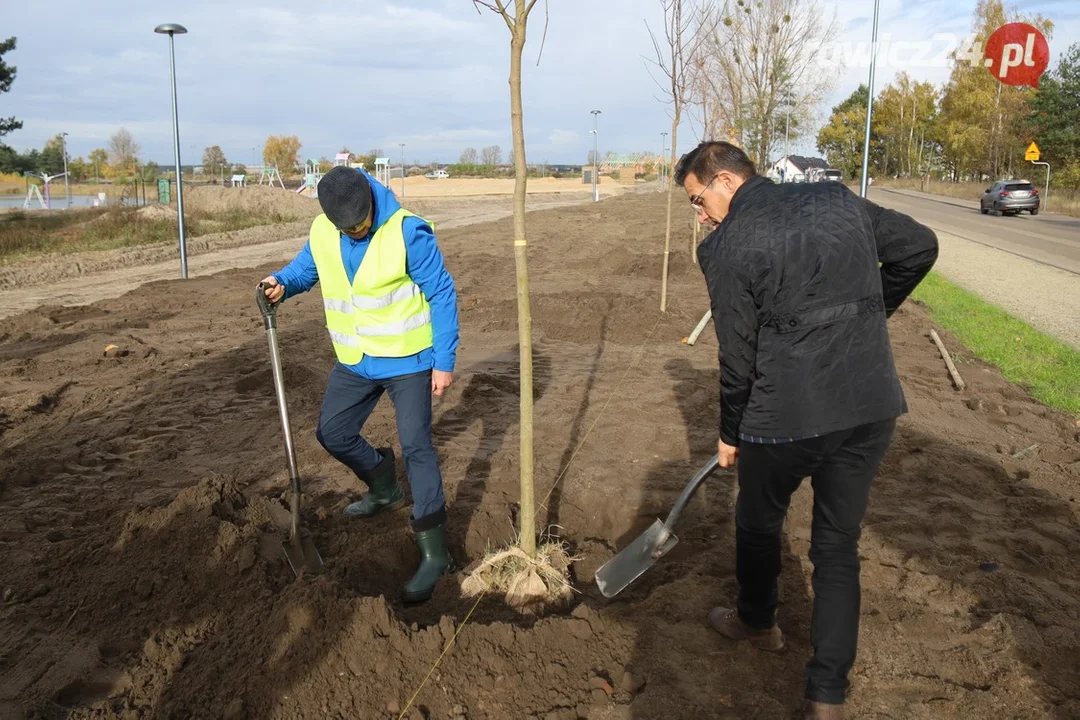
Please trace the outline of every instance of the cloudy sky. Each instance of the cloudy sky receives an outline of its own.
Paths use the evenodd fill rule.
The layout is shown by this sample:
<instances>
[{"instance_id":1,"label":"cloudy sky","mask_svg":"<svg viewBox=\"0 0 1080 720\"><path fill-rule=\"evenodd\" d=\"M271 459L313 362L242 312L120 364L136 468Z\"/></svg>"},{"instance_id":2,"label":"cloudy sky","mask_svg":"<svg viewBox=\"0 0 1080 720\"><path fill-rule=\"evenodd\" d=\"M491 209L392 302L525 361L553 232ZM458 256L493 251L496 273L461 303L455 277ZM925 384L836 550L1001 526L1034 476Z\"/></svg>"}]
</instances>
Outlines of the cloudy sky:
<instances>
[{"instance_id":1,"label":"cloudy sky","mask_svg":"<svg viewBox=\"0 0 1080 720\"><path fill-rule=\"evenodd\" d=\"M343 144L358 152L380 147L396 159L404 142L407 162L455 162L463 148L496 144L509 150L508 29L493 13L477 14L469 0L271 0L187 1L167 11L129 0L22 2L6 0L0 38L16 35L19 47L4 59L19 68L11 93L0 95L0 116L15 115L25 126L3 140L20 151L41 146L52 134L68 131L71 155L78 156L105 145L116 130L125 126L142 147L142 158L170 165L173 156L167 38L152 31L161 22L183 23L190 33L175 37L181 152L185 162L199 158L207 145L220 144L231 162L254 163L267 134L297 134L303 143L302 157L332 156ZM584 162L591 145L592 109L600 109L600 152L656 150L670 122L643 57L652 52L646 22L657 31L663 25L660 0L552 0L545 52L536 66L544 15L535 11L525 52L523 88L529 161ZM948 38L933 39L934 32L968 36L976 0L903 0L882 0L879 34L893 42L932 41L928 57L942 56ZM1025 12L1040 12L1057 24L1050 42L1052 68L1063 50L1080 39L1080 1L1034 0L1024 3ZM871 0L816 0L830 19L835 14L842 42L870 46L873 6ZM868 75L868 64L857 62L858 48L850 44L849 59L822 111L848 95ZM885 60L878 63L878 89L903 68L916 78L941 83L949 77L947 64L902 68ZM691 127L683 127L680 149L697 140ZM815 152L809 139L792 151Z\"/></svg>"}]
</instances>

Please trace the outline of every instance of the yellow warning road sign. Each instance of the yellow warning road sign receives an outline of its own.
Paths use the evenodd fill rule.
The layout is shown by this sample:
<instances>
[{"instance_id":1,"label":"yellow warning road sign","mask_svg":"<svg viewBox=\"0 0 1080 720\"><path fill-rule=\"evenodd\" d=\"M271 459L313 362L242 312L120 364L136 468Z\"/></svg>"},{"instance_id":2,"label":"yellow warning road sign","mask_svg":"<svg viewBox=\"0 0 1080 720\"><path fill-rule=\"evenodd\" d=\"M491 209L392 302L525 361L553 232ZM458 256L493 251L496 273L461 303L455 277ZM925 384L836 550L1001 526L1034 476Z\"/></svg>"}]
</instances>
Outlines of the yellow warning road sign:
<instances>
[{"instance_id":1,"label":"yellow warning road sign","mask_svg":"<svg viewBox=\"0 0 1080 720\"><path fill-rule=\"evenodd\" d=\"M1038 161L1040 157L1040 151L1038 147L1035 142L1032 142L1025 152L1025 160L1030 161Z\"/></svg>"}]
</instances>

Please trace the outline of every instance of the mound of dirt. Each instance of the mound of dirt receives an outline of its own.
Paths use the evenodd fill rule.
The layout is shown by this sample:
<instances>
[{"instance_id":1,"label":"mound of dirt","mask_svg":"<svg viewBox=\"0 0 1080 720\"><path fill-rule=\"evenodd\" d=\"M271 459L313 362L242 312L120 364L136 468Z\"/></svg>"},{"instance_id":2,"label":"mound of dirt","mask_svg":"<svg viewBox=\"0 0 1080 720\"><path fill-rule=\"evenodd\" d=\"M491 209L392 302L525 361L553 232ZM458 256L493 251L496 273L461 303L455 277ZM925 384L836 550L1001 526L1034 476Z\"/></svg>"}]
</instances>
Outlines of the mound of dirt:
<instances>
[{"instance_id":1,"label":"mound of dirt","mask_svg":"<svg viewBox=\"0 0 1080 720\"><path fill-rule=\"evenodd\" d=\"M786 527L779 613L790 651L777 656L724 642L704 622L710 608L734 598L734 476L722 472L703 485L680 519L677 546L613 602L600 596L592 577L596 569L668 510L685 483L715 450L719 387L715 335L708 329L693 348L679 343L709 306L701 278L687 265L672 274L667 314L657 309L665 198L647 194L534 213L530 217L537 522L567 543L576 593L569 607L539 618L520 617L495 597L463 598L459 584L470 567L510 538L518 511L519 377L513 252L509 219L445 231L439 239L457 286L462 325L456 381L434 407L434 437L448 496L448 533L460 571L440 583L430 603L406 607L399 596L418 559L406 509L358 523L341 512L364 489L352 474L325 454L314 433L332 359L317 291L288 300L278 313L286 390L303 485L302 522L327 563L321 574L294 579L279 550L288 521L288 479L265 333L250 288L272 265L149 284L121 297L81 307L46 306L4 319L0 340L0 717L398 718L413 701L408 718L621 720L791 717L800 703L810 642L810 489L797 492ZM863 584L860 649L847 717L1080 717L1080 587L1079 456L1076 421L1039 405L943 335L969 386L954 392L921 308L908 304L889 323L910 407L876 484L861 545ZM382 400L362 432L373 444L398 447L393 408ZM671 241L688 259L686 236Z\"/></svg>"},{"instance_id":2,"label":"mound of dirt","mask_svg":"<svg viewBox=\"0 0 1080 720\"><path fill-rule=\"evenodd\" d=\"M148 220L167 220L176 221L177 217L177 211L170 206L154 203L138 209L135 214L141 219Z\"/></svg>"},{"instance_id":3,"label":"mound of dirt","mask_svg":"<svg viewBox=\"0 0 1080 720\"><path fill-rule=\"evenodd\" d=\"M193 211L216 214L234 211L242 211L248 213L276 213L287 219L312 219L322 211L317 200L288 190L260 185L250 185L245 187L198 186L185 191L185 208L190 207Z\"/></svg>"}]
</instances>

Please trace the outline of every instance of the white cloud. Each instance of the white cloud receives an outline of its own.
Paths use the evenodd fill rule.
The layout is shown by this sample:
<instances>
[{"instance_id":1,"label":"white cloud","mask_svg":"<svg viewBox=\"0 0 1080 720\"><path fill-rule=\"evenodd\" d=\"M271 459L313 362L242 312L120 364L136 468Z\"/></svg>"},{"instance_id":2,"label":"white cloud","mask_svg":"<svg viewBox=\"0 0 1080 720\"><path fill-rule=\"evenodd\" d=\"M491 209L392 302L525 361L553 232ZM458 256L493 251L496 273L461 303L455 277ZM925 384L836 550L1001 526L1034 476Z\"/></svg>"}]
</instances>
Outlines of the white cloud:
<instances>
[{"instance_id":1,"label":"white cloud","mask_svg":"<svg viewBox=\"0 0 1080 720\"><path fill-rule=\"evenodd\" d=\"M500 18L487 11L478 14L468 0L394 0L390 2L300 3L290 0L192 0L167 12L140 0L111 0L87 13L83 0L52 0L48 3L5 3L4 34L18 37L18 48L6 59L19 67L12 91L2 97L3 115L16 115L26 126L3 139L16 148L40 147L54 133L66 130L72 152L81 156L102 145L122 125L129 129L144 148L144 158L167 162L172 156L168 39L152 31L162 21L180 21L190 32L175 39L181 146L184 155L218 143L229 157L247 163L269 134L297 134L303 143L303 156L333 155L343 144L359 151L381 146L389 152L405 141L409 161L455 160L466 146L502 145L505 156L510 146L508 74L509 32ZM592 147L590 110L600 109L600 151L659 151L660 134L671 127L642 57L652 52L644 19L657 31L663 24L657 0L617 0L583 0L573 3L553 3L540 67L536 66L545 19L541 11L531 19L523 61L523 97L529 158L554 162L582 161ZM935 32L967 33L976 0L882 0L880 27L896 41L928 40ZM1051 43L1052 65L1063 49L1080 38L1080 21L1072 4L1058 0L1028 0L1023 9L1058 21ZM842 41L870 43L872 3L820 0L825 11L836 8ZM836 90L822 105L825 112L867 79L868 68L850 66L836 73ZM946 68L911 68L914 77L941 83L949 76ZM897 69L886 60L878 65L877 88L891 81ZM681 151L692 143L695 135L686 123L679 130Z\"/></svg>"},{"instance_id":2,"label":"white cloud","mask_svg":"<svg viewBox=\"0 0 1080 720\"><path fill-rule=\"evenodd\" d=\"M553 130L548 137L548 145L555 147L569 147L575 145L578 141L578 133L572 131L562 130Z\"/></svg>"}]
</instances>

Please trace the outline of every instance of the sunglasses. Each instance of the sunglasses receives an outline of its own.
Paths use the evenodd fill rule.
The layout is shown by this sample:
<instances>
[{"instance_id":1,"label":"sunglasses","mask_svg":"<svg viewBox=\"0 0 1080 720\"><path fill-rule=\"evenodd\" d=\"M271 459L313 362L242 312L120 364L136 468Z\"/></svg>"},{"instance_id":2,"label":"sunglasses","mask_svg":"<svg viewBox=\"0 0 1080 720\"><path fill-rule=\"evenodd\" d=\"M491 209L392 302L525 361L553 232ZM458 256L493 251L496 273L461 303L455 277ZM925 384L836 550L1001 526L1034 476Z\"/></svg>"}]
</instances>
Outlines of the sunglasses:
<instances>
[{"instance_id":1,"label":"sunglasses","mask_svg":"<svg viewBox=\"0 0 1080 720\"><path fill-rule=\"evenodd\" d=\"M700 202L702 196L717 179L718 175L715 175L711 181L698 193L690 198L690 205L696 210L701 211L702 209Z\"/></svg>"}]
</instances>

